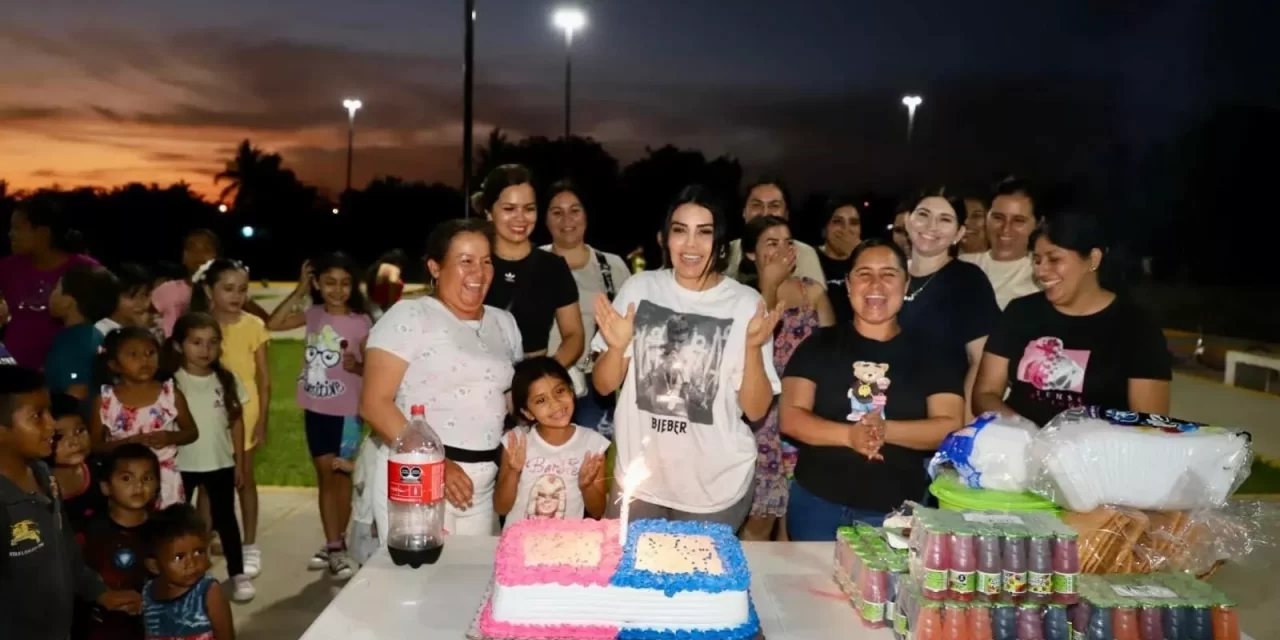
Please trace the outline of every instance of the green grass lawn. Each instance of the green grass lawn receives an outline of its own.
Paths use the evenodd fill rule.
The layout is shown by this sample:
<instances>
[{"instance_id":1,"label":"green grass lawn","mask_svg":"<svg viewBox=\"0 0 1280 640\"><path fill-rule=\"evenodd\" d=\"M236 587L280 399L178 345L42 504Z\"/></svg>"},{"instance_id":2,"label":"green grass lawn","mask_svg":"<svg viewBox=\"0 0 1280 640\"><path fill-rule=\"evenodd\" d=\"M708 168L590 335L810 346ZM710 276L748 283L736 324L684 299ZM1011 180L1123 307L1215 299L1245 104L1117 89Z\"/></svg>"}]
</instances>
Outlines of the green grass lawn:
<instances>
[{"instance_id":1,"label":"green grass lawn","mask_svg":"<svg viewBox=\"0 0 1280 640\"><path fill-rule=\"evenodd\" d=\"M303 342L296 340L280 340L271 342L270 355L272 390L270 402L267 442L258 452L255 459L257 480L260 486L316 486L315 475L307 447L301 411L295 399L297 377L301 370L303 358Z\"/></svg>"}]
</instances>

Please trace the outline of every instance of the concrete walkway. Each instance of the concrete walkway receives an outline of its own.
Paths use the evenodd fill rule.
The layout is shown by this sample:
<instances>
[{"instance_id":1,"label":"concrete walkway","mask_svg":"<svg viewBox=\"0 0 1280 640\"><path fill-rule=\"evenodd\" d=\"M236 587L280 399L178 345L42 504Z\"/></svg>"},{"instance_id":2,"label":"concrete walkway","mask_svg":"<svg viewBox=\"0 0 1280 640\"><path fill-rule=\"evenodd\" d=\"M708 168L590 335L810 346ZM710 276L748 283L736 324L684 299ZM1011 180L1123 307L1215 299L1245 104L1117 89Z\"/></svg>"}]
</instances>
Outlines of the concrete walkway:
<instances>
[{"instance_id":1,"label":"concrete walkway","mask_svg":"<svg viewBox=\"0 0 1280 640\"><path fill-rule=\"evenodd\" d=\"M264 572L255 582L259 596L247 605L233 605L240 640L291 640L299 637L342 587L328 579L323 572L308 572L305 564L322 542L315 491L311 489L264 489L261 502L262 516L259 543L263 550ZM1173 385L1174 416L1252 431L1256 453L1272 460L1280 460L1280 396L1228 388L1208 379L1178 374ZM1280 590L1276 576L1280 574L1280 550L1274 544L1251 556L1246 566L1227 565L1215 577L1212 582L1239 601L1242 627L1256 639L1280 638ZM225 579L225 568L218 558L214 574ZM1272 534L1280 539L1280 525Z\"/></svg>"}]
</instances>

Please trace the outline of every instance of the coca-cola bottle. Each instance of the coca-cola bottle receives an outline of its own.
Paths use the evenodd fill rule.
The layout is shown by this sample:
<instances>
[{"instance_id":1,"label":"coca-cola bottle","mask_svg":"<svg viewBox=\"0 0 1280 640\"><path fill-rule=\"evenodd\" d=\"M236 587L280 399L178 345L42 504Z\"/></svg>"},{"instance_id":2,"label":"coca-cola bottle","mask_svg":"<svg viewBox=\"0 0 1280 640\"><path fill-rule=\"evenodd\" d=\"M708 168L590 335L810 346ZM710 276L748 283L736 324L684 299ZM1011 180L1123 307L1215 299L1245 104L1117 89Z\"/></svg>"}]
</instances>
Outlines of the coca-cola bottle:
<instances>
[{"instance_id":1,"label":"coca-cola bottle","mask_svg":"<svg viewBox=\"0 0 1280 640\"><path fill-rule=\"evenodd\" d=\"M387 540L390 556L396 565L408 565L415 569L424 564L433 564L440 558L443 548L445 454L443 443L426 421L424 406L416 405L411 408L411 419L392 445L388 466L388 511L389 529Z\"/></svg>"}]
</instances>

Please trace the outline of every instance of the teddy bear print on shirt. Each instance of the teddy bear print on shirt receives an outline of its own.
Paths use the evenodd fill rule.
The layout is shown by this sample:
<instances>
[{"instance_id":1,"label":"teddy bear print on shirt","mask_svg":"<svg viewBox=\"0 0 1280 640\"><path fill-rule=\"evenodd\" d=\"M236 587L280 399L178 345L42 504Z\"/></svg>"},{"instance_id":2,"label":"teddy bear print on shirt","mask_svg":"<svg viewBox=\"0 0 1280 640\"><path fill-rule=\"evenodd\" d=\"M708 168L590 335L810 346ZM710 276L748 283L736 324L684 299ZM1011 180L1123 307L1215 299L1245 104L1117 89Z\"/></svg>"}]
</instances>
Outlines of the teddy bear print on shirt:
<instances>
[{"instance_id":1,"label":"teddy bear print on shirt","mask_svg":"<svg viewBox=\"0 0 1280 640\"><path fill-rule=\"evenodd\" d=\"M875 363L864 361L856 361L853 365L853 385L847 394L850 399L851 411L847 418L851 422L856 422L860 420L867 414L878 408L883 409L887 402L886 392L890 384L890 380L886 376L890 365L883 363Z\"/></svg>"}]
</instances>

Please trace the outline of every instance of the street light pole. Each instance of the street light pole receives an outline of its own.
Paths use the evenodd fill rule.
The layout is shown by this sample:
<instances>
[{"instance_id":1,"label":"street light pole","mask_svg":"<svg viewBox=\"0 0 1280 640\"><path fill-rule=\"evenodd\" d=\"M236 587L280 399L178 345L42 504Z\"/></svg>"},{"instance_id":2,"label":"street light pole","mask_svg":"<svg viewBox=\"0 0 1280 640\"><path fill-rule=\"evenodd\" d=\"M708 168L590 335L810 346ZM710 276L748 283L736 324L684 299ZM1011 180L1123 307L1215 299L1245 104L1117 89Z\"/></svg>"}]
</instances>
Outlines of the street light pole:
<instances>
[{"instance_id":1,"label":"street light pole","mask_svg":"<svg viewBox=\"0 0 1280 640\"><path fill-rule=\"evenodd\" d=\"M574 33L582 29L586 23L586 15L582 10L575 8L560 8L553 14L553 23L565 33L566 56L565 61L564 104L564 138L567 144L572 131L571 123L572 51L572 44Z\"/></svg>"},{"instance_id":2,"label":"street light pole","mask_svg":"<svg viewBox=\"0 0 1280 640\"><path fill-rule=\"evenodd\" d=\"M346 175L346 187L344 193L351 192L352 184L353 150L354 142L354 120L356 112L363 107L360 99L344 99L342 104L348 113L348 141Z\"/></svg>"},{"instance_id":3,"label":"street light pole","mask_svg":"<svg viewBox=\"0 0 1280 640\"><path fill-rule=\"evenodd\" d=\"M464 217L469 217L471 212L471 181L473 168L473 93L474 49L474 24L476 16L475 0L464 0L464 12L465 34L464 43L464 75L462 163L463 172L462 183L464 210Z\"/></svg>"}]
</instances>

